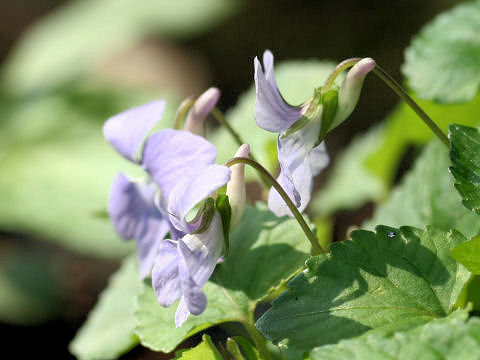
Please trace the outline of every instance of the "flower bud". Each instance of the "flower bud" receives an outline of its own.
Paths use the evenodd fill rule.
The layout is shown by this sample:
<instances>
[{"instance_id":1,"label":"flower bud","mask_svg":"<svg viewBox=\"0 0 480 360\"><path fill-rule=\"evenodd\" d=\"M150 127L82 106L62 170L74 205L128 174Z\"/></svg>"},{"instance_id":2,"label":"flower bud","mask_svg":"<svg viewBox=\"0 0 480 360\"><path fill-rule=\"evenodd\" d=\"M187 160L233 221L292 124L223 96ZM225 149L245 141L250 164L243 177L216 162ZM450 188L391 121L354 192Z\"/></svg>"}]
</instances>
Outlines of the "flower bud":
<instances>
[{"instance_id":1,"label":"flower bud","mask_svg":"<svg viewBox=\"0 0 480 360\"><path fill-rule=\"evenodd\" d=\"M206 117L212 110L215 106L220 96L220 90L215 87L210 88L201 95L198 98L188 113L185 123L184 129L189 131L197 135L205 136L204 125L204 121Z\"/></svg>"},{"instance_id":2,"label":"flower bud","mask_svg":"<svg viewBox=\"0 0 480 360\"><path fill-rule=\"evenodd\" d=\"M363 58L350 69L340 88L338 96L338 109L334 118L328 130L331 130L346 120L353 111L358 101L363 83L366 76L376 65L375 61L370 58Z\"/></svg>"},{"instance_id":3,"label":"flower bud","mask_svg":"<svg viewBox=\"0 0 480 360\"><path fill-rule=\"evenodd\" d=\"M231 209L230 232L237 226L241 219L245 208L246 198L245 177L244 172L245 164L236 164L231 167L231 177L227 185L226 194L228 197ZM236 151L235 157L248 157L250 149L249 144L244 144Z\"/></svg>"}]
</instances>

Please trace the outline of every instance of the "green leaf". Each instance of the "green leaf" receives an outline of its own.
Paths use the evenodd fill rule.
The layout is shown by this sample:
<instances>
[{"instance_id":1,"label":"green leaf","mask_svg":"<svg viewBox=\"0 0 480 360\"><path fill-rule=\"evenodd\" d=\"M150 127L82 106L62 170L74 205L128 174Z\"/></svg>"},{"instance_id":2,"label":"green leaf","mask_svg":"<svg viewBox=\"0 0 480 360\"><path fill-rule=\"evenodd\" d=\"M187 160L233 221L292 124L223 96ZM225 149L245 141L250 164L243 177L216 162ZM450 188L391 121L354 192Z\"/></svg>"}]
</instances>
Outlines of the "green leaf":
<instances>
[{"instance_id":1,"label":"green leaf","mask_svg":"<svg viewBox=\"0 0 480 360\"><path fill-rule=\"evenodd\" d=\"M472 318L466 322L467 313L462 311L457 314L455 313L444 319L438 319L418 328L405 332L401 332L389 337L384 337L373 335L356 339L342 341L336 345L328 345L314 349L310 355L310 360L357 360L364 359L375 360L432 359L453 360L457 359L468 360L476 360L480 351L480 319Z\"/></svg>"},{"instance_id":2,"label":"green leaf","mask_svg":"<svg viewBox=\"0 0 480 360\"><path fill-rule=\"evenodd\" d=\"M247 207L241 222L230 235L230 253L224 262L218 265L211 279L203 288L208 300L207 309L199 316L191 315L182 327L175 328L174 319L177 303L168 308L164 308L159 305L151 287L145 285L142 293L138 296L136 310L137 325L136 332L143 345L157 351L170 352L184 339L210 326L229 321L250 322L256 305L270 290L300 268L309 254L310 246L295 219L275 217L263 204L258 204L255 208Z\"/></svg>"},{"instance_id":3,"label":"green leaf","mask_svg":"<svg viewBox=\"0 0 480 360\"><path fill-rule=\"evenodd\" d=\"M64 83L89 70L106 58L129 48L154 34L182 37L197 36L237 10L240 4L238 0L177 0L173 2L168 0L143 0L139 2L133 2L129 0L77 0L66 3L28 30L7 61L5 70L3 74L6 86L15 93L44 90Z\"/></svg>"},{"instance_id":4,"label":"green leaf","mask_svg":"<svg viewBox=\"0 0 480 360\"><path fill-rule=\"evenodd\" d=\"M452 163L450 169L455 179L455 187L461 195L463 204L469 209L480 215L480 134L478 129L454 124L450 126L450 133L451 149L450 156Z\"/></svg>"},{"instance_id":5,"label":"green leaf","mask_svg":"<svg viewBox=\"0 0 480 360\"><path fill-rule=\"evenodd\" d=\"M269 132L260 128L256 123L254 117L254 112L256 96L254 85L240 97L236 105L226 113L226 117L232 127L237 131L244 142L250 144L252 152L256 159L272 173L278 165L276 145L278 134ZM301 104L312 96L315 88L322 85L335 65L332 61L324 61L311 60L307 61L287 61L275 66L275 75L281 94L289 104ZM220 128L207 137L217 146L219 152L218 161L224 162L233 157L237 149L238 145L224 128ZM247 179L259 180L259 178L255 171L247 167L246 172Z\"/></svg>"},{"instance_id":6,"label":"green leaf","mask_svg":"<svg viewBox=\"0 0 480 360\"><path fill-rule=\"evenodd\" d=\"M135 320L133 308L134 299L141 289L142 283L139 276L138 265L135 255L131 256L125 259L120 269L113 275L107 288L103 290L95 307L89 315L87 320L77 333L69 346L69 350L80 360L113 359L118 357L137 345L139 341L134 332L135 326Z\"/></svg>"},{"instance_id":7,"label":"green leaf","mask_svg":"<svg viewBox=\"0 0 480 360\"><path fill-rule=\"evenodd\" d=\"M120 171L132 176L142 175L141 169L122 158L102 136L102 125L107 118L134 105L139 105L153 98L153 94L139 89L113 89L100 84L88 83L72 85L61 92L28 100L18 99L10 109L6 106L0 109L3 114L0 124L0 174L0 198L0 228L5 231L29 233L39 238L53 241L70 249L92 256L120 257L132 251L135 245L133 241L125 242L117 236L109 219L102 215L107 206L110 186L116 173ZM166 113L160 124L170 126L175 110L175 100L168 104Z\"/></svg>"},{"instance_id":8,"label":"green leaf","mask_svg":"<svg viewBox=\"0 0 480 360\"><path fill-rule=\"evenodd\" d=\"M223 360L223 358L213 343L209 335L204 334L202 338L202 342L194 348L176 353L175 359L186 360L196 360L200 359L205 360Z\"/></svg>"},{"instance_id":9,"label":"green leaf","mask_svg":"<svg viewBox=\"0 0 480 360\"><path fill-rule=\"evenodd\" d=\"M333 164L333 169L329 176L327 184L315 195L311 206L314 213L320 216L327 216L339 210L356 208L371 200L378 201L386 195L387 189L381 179L365 166L365 162L369 155L373 153L382 143L385 132L385 125L373 128L364 134L355 137L347 148L338 156Z\"/></svg>"},{"instance_id":10,"label":"green leaf","mask_svg":"<svg viewBox=\"0 0 480 360\"><path fill-rule=\"evenodd\" d=\"M453 309L458 297L471 275L465 268L450 257L450 249L466 239L456 231L444 232L433 227L422 230L411 227L394 228L378 225L375 233L363 230L351 232L352 241L335 242L330 246L331 254L314 257L307 261L307 270L292 280L288 285L290 289L273 302L273 306L257 322L258 329L273 342L301 349L309 349L320 345L334 343L340 340L357 336L371 330L377 333L388 333L412 328L437 318L447 316Z\"/></svg>"},{"instance_id":11,"label":"green leaf","mask_svg":"<svg viewBox=\"0 0 480 360\"><path fill-rule=\"evenodd\" d=\"M248 340L244 338L239 336L235 336L235 337L227 339L227 349L232 356L236 360L261 360L260 356L257 350Z\"/></svg>"},{"instance_id":12,"label":"green leaf","mask_svg":"<svg viewBox=\"0 0 480 360\"><path fill-rule=\"evenodd\" d=\"M480 222L477 215L468 210L461 204L460 197L453 185L453 181L448 171L449 162L448 151L442 143L436 141L429 144L417 160L412 168L404 177L399 185L394 189L386 202L377 207L374 217L363 226L372 230L376 224L383 224L394 226L407 225L421 227L428 225L434 225L446 231L452 228L456 229L469 238L477 234L480 230Z\"/></svg>"},{"instance_id":13,"label":"green leaf","mask_svg":"<svg viewBox=\"0 0 480 360\"><path fill-rule=\"evenodd\" d=\"M451 252L452 257L454 258L463 265L470 271L475 274L480 274L480 235L478 235L472 239L453 248Z\"/></svg>"},{"instance_id":14,"label":"green leaf","mask_svg":"<svg viewBox=\"0 0 480 360\"><path fill-rule=\"evenodd\" d=\"M480 1L472 1L458 6L438 16L431 22L425 26L408 47L405 54L406 61L402 68L404 75L408 78L409 84L418 94L422 98L448 103L466 101L470 100L476 95L480 81L480 70L478 66L480 59L480 44L477 35L480 31Z\"/></svg>"}]
</instances>

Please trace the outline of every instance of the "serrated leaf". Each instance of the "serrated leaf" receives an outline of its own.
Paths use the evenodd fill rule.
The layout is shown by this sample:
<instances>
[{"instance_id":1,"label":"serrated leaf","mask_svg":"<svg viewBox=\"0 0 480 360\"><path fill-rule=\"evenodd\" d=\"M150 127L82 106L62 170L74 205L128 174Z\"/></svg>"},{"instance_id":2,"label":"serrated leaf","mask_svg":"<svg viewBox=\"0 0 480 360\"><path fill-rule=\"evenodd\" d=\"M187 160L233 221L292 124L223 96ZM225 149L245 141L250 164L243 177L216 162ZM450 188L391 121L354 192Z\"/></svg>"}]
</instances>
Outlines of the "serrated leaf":
<instances>
[{"instance_id":1,"label":"serrated leaf","mask_svg":"<svg viewBox=\"0 0 480 360\"><path fill-rule=\"evenodd\" d=\"M275 217L263 204L258 204L255 208L247 207L241 222L230 235L230 253L224 262L218 265L211 279L203 288L208 300L206 311L198 316L190 316L181 328L175 328L174 319L177 303L166 309L159 305L150 286L145 286L137 301L136 316L138 324L136 331L143 345L157 351L170 352L184 339L210 326L228 321L249 322L253 315L253 311L257 302L269 292L270 288L280 283L302 266L309 253L309 244L295 219Z\"/></svg>"},{"instance_id":2,"label":"serrated leaf","mask_svg":"<svg viewBox=\"0 0 480 360\"><path fill-rule=\"evenodd\" d=\"M260 128L256 123L254 117L254 112L256 96L254 85L240 97L236 105L226 113L227 120L230 124L239 134L244 142L250 144L252 153L258 161L270 171L274 171L278 163L276 145L278 134L269 132ZM335 65L333 62L327 61L307 60L309 61L287 61L275 66L275 76L281 93L289 103L299 105L312 96L314 89L322 85ZM224 162L233 157L237 149L238 145L224 128L220 128L207 137L217 146L219 152L218 161ZM258 174L247 166L246 171L247 179L259 180Z\"/></svg>"},{"instance_id":3,"label":"serrated leaf","mask_svg":"<svg viewBox=\"0 0 480 360\"><path fill-rule=\"evenodd\" d=\"M463 204L469 209L480 215L480 135L479 130L474 128L454 124L450 126L450 137L451 147L450 156L452 163L450 169L455 179L455 187L461 195Z\"/></svg>"},{"instance_id":4,"label":"serrated leaf","mask_svg":"<svg viewBox=\"0 0 480 360\"><path fill-rule=\"evenodd\" d=\"M452 257L454 258L463 265L470 271L475 274L480 274L480 235L478 235L472 239L453 248L451 252Z\"/></svg>"},{"instance_id":5,"label":"serrated leaf","mask_svg":"<svg viewBox=\"0 0 480 360\"><path fill-rule=\"evenodd\" d=\"M480 1L472 1L458 6L437 16L433 21L426 25L414 39L405 52L406 61L402 68L404 75L408 78L409 84L418 94L422 98L448 103L466 101L471 100L477 93L480 82L480 70L477 64L480 60L480 44L477 35L480 31Z\"/></svg>"},{"instance_id":6,"label":"serrated leaf","mask_svg":"<svg viewBox=\"0 0 480 360\"><path fill-rule=\"evenodd\" d=\"M16 93L44 90L66 82L97 65L103 59L128 48L154 34L183 37L191 35L197 36L201 30L205 30L236 11L241 3L235 0L178 0L174 2L167 0L143 0L139 2L133 2L129 0L76 0L64 4L28 30L7 61L5 70L3 74L6 86Z\"/></svg>"},{"instance_id":7,"label":"serrated leaf","mask_svg":"<svg viewBox=\"0 0 480 360\"><path fill-rule=\"evenodd\" d=\"M175 359L184 360L196 360L200 359L205 360L223 360L223 358L213 343L209 335L204 334L202 338L202 342L198 345L191 349L182 351L176 354Z\"/></svg>"},{"instance_id":8,"label":"serrated leaf","mask_svg":"<svg viewBox=\"0 0 480 360\"><path fill-rule=\"evenodd\" d=\"M373 335L356 339L342 341L336 345L328 345L314 349L310 355L310 360L358 360L363 359L375 360L432 359L453 360L457 359L472 360L478 359L480 351L480 319L472 318L466 322L467 313L461 311L459 315L455 313L444 319L438 319L418 328L405 332L400 332L388 337Z\"/></svg>"},{"instance_id":9,"label":"serrated leaf","mask_svg":"<svg viewBox=\"0 0 480 360\"><path fill-rule=\"evenodd\" d=\"M449 162L447 149L442 143L435 141L427 145L413 167L404 177L401 182L392 192L388 200L376 208L375 215L363 227L371 230L378 224L393 226L408 225L422 228L426 225L433 225L445 230L456 229L469 238L477 234L480 230L480 222L477 215L466 209L462 206L460 197L453 185L452 178L448 171Z\"/></svg>"},{"instance_id":10,"label":"serrated leaf","mask_svg":"<svg viewBox=\"0 0 480 360\"><path fill-rule=\"evenodd\" d=\"M471 275L465 268L450 257L450 248L465 241L464 237L456 231L444 232L433 227L422 230L410 227L393 228L379 225L374 232L359 230L351 233L352 241L335 242L330 246L331 254L313 257L307 263L307 269L288 284L290 289L273 302L273 306L257 322L258 329L269 339L295 348L306 349L360 335L368 331L379 333L388 333L412 328L437 318L447 316L453 309L458 297Z\"/></svg>"},{"instance_id":11,"label":"serrated leaf","mask_svg":"<svg viewBox=\"0 0 480 360\"><path fill-rule=\"evenodd\" d=\"M103 137L102 126L105 119L132 106L141 104L159 95L137 89L116 89L96 83L73 84L61 92L25 101L21 99L10 108L0 108L3 113L0 136L0 193L0 227L5 231L29 233L39 238L51 241L87 255L119 258L134 250L134 242L123 241L117 236L109 219L102 215L107 206L109 191L114 175L120 171L133 176L142 175L141 169L124 160L113 149ZM167 105L167 112L160 123L170 125L175 109L175 100Z\"/></svg>"},{"instance_id":12,"label":"serrated leaf","mask_svg":"<svg viewBox=\"0 0 480 360\"><path fill-rule=\"evenodd\" d=\"M108 286L102 292L98 302L70 344L69 349L79 360L115 359L137 345L139 341L134 332L135 324L133 305L135 297L141 289L142 284L138 270L138 263L135 256L131 256L125 259L121 267L111 278Z\"/></svg>"}]
</instances>

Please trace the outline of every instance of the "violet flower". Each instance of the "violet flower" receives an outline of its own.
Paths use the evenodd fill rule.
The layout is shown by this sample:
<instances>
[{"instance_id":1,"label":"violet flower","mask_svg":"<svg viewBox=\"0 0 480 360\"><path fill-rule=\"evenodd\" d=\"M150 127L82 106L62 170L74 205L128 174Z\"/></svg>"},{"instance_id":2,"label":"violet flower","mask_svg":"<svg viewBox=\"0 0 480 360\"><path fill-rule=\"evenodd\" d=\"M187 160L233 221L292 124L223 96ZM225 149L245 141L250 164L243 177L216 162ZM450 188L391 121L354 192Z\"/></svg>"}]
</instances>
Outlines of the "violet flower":
<instances>
[{"instance_id":1,"label":"violet flower","mask_svg":"<svg viewBox=\"0 0 480 360\"><path fill-rule=\"evenodd\" d=\"M267 131L279 133L277 145L280 173L277 180L301 212L305 209L310 200L313 187L313 177L317 175L327 166L329 159L323 140L325 134L345 120L352 112L358 100L364 78L375 67L375 62L369 58L362 59L349 71L335 98L338 102L333 109L334 113L324 110L326 98L319 88L315 90L313 97L300 106L292 106L286 103L278 90L273 71L274 62L272 53L268 50L263 53L263 68L258 58L254 58L256 94L255 119L258 125ZM273 186L270 190L268 203L270 210L278 216L294 216ZM328 125L324 120L328 116Z\"/></svg>"},{"instance_id":2,"label":"violet flower","mask_svg":"<svg viewBox=\"0 0 480 360\"><path fill-rule=\"evenodd\" d=\"M148 173L147 177L139 180L130 179L122 173L116 175L111 188L108 212L116 230L121 237L136 240L140 267L140 274L142 278L149 276L160 243L169 232L173 239L179 239L184 234L173 226L167 214L167 200L174 187L180 179L194 173L197 169L214 163L216 156L216 148L202 137L183 130L165 129L146 137L155 124L161 117L166 105L165 101L159 100L128 110L108 119L103 128L104 135L114 148L127 159L142 166Z\"/></svg>"},{"instance_id":3,"label":"violet flower","mask_svg":"<svg viewBox=\"0 0 480 360\"><path fill-rule=\"evenodd\" d=\"M212 274L223 253L225 230L229 231L232 227L225 229L223 219L215 207L213 200L210 196L219 188L228 183L227 187L230 192L232 214L231 218L237 221L245 205L245 199L241 195L232 197L233 193L244 191L245 185L243 178L243 166L231 170L224 166L212 164L197 170L193 175L182 178L172 191L168 204L168 212L171 220L175 227L186 235L177 240L169 239L164 241L160 244L152 272L152 285L156 294L158 302L165 307L171 306L176 300L180 299L175 316L176 327L180 327L187 319L190 314L199 315L206 309L207 300L202 288ZM249 147L245 143L237 152L236 156L248 157ZM188 215L200 203L200 211L192 220L188 220Z\"/></svg>"}]
</instances>

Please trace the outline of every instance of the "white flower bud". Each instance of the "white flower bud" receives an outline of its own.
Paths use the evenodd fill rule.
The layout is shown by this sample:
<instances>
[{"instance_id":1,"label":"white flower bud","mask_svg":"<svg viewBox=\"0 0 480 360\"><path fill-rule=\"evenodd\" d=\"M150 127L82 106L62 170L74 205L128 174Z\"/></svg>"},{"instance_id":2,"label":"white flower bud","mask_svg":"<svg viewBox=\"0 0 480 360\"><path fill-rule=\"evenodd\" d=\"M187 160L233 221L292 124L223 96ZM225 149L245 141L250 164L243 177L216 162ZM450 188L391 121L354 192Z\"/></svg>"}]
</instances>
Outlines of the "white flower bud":
<instances>
[{"instance_id":1,"label":"white flower bud","mask_svg":"<svg viewBox=\"0 0 480 360\"><path fill-rule=\"evenodd\" d=\"M346 120L353 111L358 101L363 83L366 76L376 65L375 61L371 58L363 58L350 69L339 90L338 99L338 109L336 114L329 129L331 130Z\"/></svg>"},{"instance_id":2,"label":"white flower bud","mask_svg":"<svg viewBox=\"0 0 480 360\"><path fill-rule=\"evenodd\" d=\"M230 231L232 231L238 224L242 218L246 202L246 198L245 177L244 172L245 164L236 164L231 167L231 176L230 180L227 184L226 195L228 196L231 209ZM235 157L248 157L250 149L249 144L244 144L236 151Z\"/></svg>"},{"instance_id":3,"label":"white flower bud","mask_svg":"<svg viewBox=\"0 0 480 360\"><path fill-rule=\"evenodd\" d=\"M204 123L206 116L210 113L217 103L220 96L220 90L216 88L212 87L207 90L201 95L198 98L188 113L185 123L184 129L189 131L197 135L205 136Z\"/></svg>"}]
</instances>

